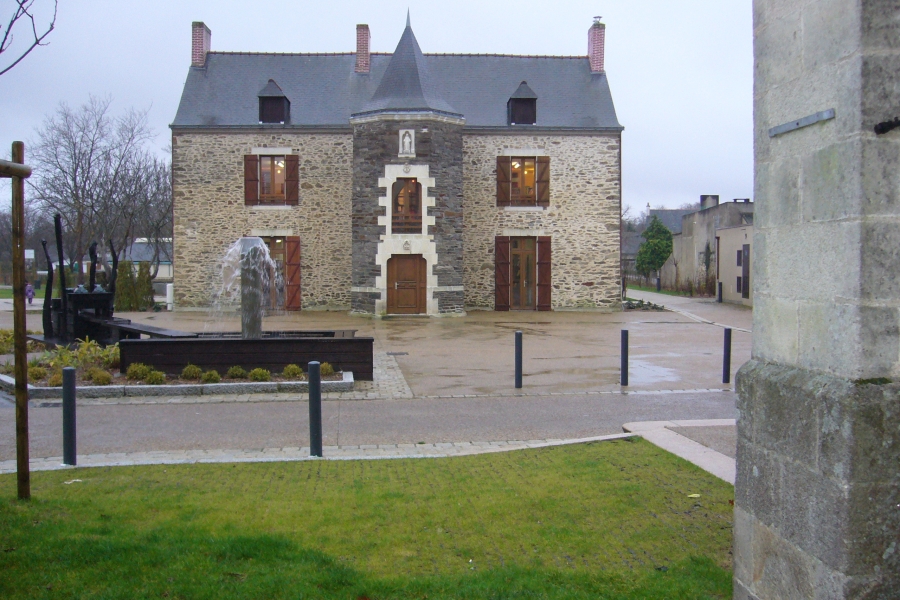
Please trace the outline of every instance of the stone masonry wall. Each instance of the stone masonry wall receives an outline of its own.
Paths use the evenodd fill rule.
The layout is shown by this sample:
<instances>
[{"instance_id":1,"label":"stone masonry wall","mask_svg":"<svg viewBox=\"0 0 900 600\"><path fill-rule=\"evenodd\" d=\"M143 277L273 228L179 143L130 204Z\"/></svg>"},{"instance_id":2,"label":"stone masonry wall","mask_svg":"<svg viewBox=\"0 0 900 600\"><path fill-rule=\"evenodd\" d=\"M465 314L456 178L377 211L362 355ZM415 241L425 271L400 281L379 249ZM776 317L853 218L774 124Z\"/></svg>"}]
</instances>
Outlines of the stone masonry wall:
<instances>
[{"instance_id":1,"label":"stone masonry wall","mask_svg":"<svg viewBox=\"0 0 900 600\"><path fill-rule=\"evenodd\" d=\"M216 271L226 248L255 229L291 230L301 241L301 282L302 308L348 309L350 305L351 259L350 210L352 141L350 134L316 134L273 131L248 133L173 133L173 159L175 299L176 308L209 306ZM244 205L243 156L258 147L291 148L299 157L299 205L292 207L254 207Z\"/></svg>"},{"instance_id":2,"label":"stone masonry wall","mask_svg":"<svg viewBox=\"0 0 900 600\"><path fill-rule=\"evenodd\" d=\"M470 308L494 309L494 237L500 235L530 235L514 231L534 231L551 237L552 309L591 309L614 310L620 307L620 235L619 230L621 149L619 133L589 136L543 135L465 135L463 140L464 278L466 306ZM550 205L546 210L496 207L496 158L508 149L524 150L521 156L545 155L550 157Z\"/></svg>"},{"instance_id":3,"label":"stone masonry wall","mask_svg":"<svg viewBox=\"0 0 900 600\"><path fill-rule=\"evenodd\" d=\"M391 194L391 190L379 187L378 181L385 176L385 165L427 165L429 177L434 179L435 187L422 192L435 198L435 205L426 213L436 221L426 232L434 238L438 259L434 269L438 286L462 286L463 221L462 156L462 129L460 125L430 120L401 121L397 120L378 120L354 125L352 222L353 248L353 285L359 288L369 288L375 285L377 275L386 276L376 262L379 243L386 227L378 225L378 216L385 215L385 208L378 205L379 197ZM411 129L416 131L416 156L412 158L399 158L399 130ZM460 292L436 292L439 313L462 311ZM374 313L377 293L356 291L353 295L353 310L357 312Z\"/></svg>"}]
</instances>

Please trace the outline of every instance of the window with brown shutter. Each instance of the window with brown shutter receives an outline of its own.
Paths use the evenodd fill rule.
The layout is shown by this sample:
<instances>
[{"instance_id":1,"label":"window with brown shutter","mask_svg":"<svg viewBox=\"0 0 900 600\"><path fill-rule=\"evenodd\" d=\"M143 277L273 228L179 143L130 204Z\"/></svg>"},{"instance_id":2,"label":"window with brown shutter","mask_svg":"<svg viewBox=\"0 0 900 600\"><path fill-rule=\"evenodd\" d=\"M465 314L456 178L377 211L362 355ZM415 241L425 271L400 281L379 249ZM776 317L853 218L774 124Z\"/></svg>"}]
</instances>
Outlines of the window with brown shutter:
<instances>
[{"instance_id":1,"label":"window with brown shutter","mask_svg":"<svg viewBox=\"0 0 900 600\"><path fill-rule=\"evenodd\" d=\"M499 156L497 160L497 206L536 206L545 207L549 206L550 194L550 176L549 157L517 157Z\"/></svg>"},{"instance_id":2,"label":"window with brown shutter","mask_svg":"<svg viewBox=\"0 0 900 600\"><path fill-rule=\"evenodd\" d=\"M273 204L278 205L297 205L299 201L299 157L295 155L244 155L244 181L245 205Z\"/></svg>"},{"instance_id":3,"label":"window with brown shutter","mask_svg":"<svg viewBox=\"0 0 900 600\"><path fill-rule=\"evenodd\" d=\"M536 174L535 178L536 196L536 206L548 207L550 200L550 158L545 156L536 158Z\"/></svg>"},{"instance_id":4,"label":"window with brown shutter","mask_svg":"<svg viewBox=\"0 0 900 600\"><path fill-rule=\"evenodd\" d=\"M256 155L244 155L244 180L245 204L249 205L254 204L258 204L259 200L259 174L258 170L259 162L259 157Z\"/></svg>"},{"instance_id":5,"label":"window with brown shutter","mask_svg":"<svg viewBox=\"0 0 900 600\"><path fill-rule=\"evenodd\" d=\"M539 236L537 239L537 311L551 311L551 293L552 289L551 284L551 236Z\"/></svg>"},{"instance_id":6,"label":"window with brown shutter","mask_svg":"<svg viewBox=\"0 0 900 600\"><path fill-rule=\"evenodd\" d=\"M301 289L300 238L298 237L290 236L285 238L285 264L284 268L285 306L285 310L296 311L301 310Z\"/></svg>"},{"instance_id":7,"label":"window with brown shutter","mask_svg":"<svg viewBox=\"0 0 900 600\"><path fill-rule=\"evenodd\" d=\"M511 158L506 156L497 156L497 184L496 188L497 200L497 206L510 206L510 172Z\"/></svg>"},{"instance_id":8,"label":"window with brown shutter","mask_svg":"<svg viewBox=\"0 0 900 600\"><path fill-rule=\"evenodd\" d=\"M289 205L297 205L299 202L299 157L296 155L287 155L285 158L285 203Z\"/></svg>"},{"instance_id":9,"label":"window with brown shutter","mask_svg":"<svg viewBox=\"0 0 900 600\"><path fill-rule=\"evenodd\" d=\"M510 311L510 237L506 236L497 236L495 239L495 311Z\"/></svg>"}]
</instances>

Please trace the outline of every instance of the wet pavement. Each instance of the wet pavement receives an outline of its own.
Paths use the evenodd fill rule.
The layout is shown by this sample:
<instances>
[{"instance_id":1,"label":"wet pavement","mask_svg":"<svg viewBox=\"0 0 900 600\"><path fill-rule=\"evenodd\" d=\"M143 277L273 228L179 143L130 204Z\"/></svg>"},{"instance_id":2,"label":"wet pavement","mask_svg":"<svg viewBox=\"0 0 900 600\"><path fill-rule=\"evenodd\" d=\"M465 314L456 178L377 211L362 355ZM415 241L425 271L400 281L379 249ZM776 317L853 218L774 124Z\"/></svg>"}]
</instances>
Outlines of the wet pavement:
<instances>
[{"instance_id":1,"label":"wet pavement","mask_svg":"<svg viewBox=\"0 0 900 600\"><path fill-rule=\"evenodd\" d=\"M733 385L722 385L723 326L733 327L732 373L750 357L752 318L747 308L631 291L657 303L671 304L675 312L635 311L611 313L581 312L506 312L473 311L461 318L403 318L373 319L334 312L307 311L265 317L265 330L314 329L357 329L357 335L375 337L375 354L396 360L395 378L403 380L372 389L404 389L401 399L392 392L369 393L365 400L336 397L323 403L325 444L333 447L388 444L487 443L509 440L570 439L620 433L625 422L736 418ZM300 447L309 442L306 397L269 402L264 397L196 404L164 403L78 406L79 454ZM129 313L116 315L161 327L194 331L234 331L240 328L236 312L212 323L204 312L182 311L171 313ZM61 417L60 408L31 408L31 456L44 457L60 455ZM14 459L14 410L9 402L0 401L0 461ZM629 387L619 386L619 345L621 329L629 329L630 351ZM514 389L514 331L524 333L524 389ZM40 329L40 312L28 311L28 329ZM13 314L0 308L0 328L11 328Z\"/></svg>"}]
</instances>

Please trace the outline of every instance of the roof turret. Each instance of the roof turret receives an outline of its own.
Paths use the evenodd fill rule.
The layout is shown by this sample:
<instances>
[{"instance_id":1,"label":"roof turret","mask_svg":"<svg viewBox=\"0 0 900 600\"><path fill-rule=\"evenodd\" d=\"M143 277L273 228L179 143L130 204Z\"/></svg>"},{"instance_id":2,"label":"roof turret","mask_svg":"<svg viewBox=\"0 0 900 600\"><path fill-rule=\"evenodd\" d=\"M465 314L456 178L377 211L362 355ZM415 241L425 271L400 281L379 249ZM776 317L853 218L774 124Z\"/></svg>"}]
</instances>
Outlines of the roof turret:
<instances>
[{"instance_id":1,"label":"roof turret","mask_svg":"<svg viewBox=\"0 0 900 600\"><path fill-rule=\"evenodd\" d=\"M408 15L407 25L373 96L353 117L360 117L378 113L430 112L454 118L463 118L462 114L455 110L443 97L436 82L429 72L425 59L412 30Z\"/></svg>"}]
</instances>

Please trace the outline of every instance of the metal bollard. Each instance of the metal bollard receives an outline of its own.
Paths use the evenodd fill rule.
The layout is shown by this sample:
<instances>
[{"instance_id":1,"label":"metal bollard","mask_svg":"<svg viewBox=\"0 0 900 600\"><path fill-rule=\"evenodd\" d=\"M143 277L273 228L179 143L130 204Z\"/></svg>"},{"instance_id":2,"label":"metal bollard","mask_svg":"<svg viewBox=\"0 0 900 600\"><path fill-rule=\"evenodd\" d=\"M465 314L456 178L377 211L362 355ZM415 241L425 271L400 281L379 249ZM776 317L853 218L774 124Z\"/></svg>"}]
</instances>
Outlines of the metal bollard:
<instances>
[{"instance_id":1,"label":"metal bollard","mask_svg":"<svg viewBox=\"0 0 900 600\"><path fill-rule=\"evenodd\" d=\"M628 330L621 330L621 362L620 369L621 373L620 378L620 382L621 386L628 386Z\"/></svg>"},{"instance_id":2,"label":"metal bollard","mask_svg":"<svg viewBox=\"0 0 900 600\"><path fill-rule=\"evenodd\" d=\"M717 302L722 304L723 300L723 284L722 282L718 282L717 289Z\"/></svg>"},{"instance_id":3,"label":"metal bollard","mask_svg":"<svg viewBox=\"0 0 900 600\"><path fill-rule=\"evenodd\" d=\"M515 388L520 390L523 386L523 377L522 373L523 369L522 361L523 345L523 336L522 331L515 331Z\"/></svg>"},{"instance_id":4,"label":"metal bollard","mask_svg":"<svg viewBox=\"0 0 900 600\"><path fill-rule=\"evenodd\" d=\"M323 457L322 444L322 421L321 398L321 378L320 363L317 361L310 361L308 365L310 440L310 456Z\"/></svg>"},{"instance_id":5,"label":"metal bollard","mask_svg":"<svg viewBox=\"0 0 900 600\"><path fill-rule=\"evenodd\" d=\"M71 367L67 367L62 370L63 378L63 397L62 401L63 431L63 461L65 465L76 466L76 369Z\"/></svg>"},{"instance_id":6,"label":"metal bollard","mask_svg":"<svg viewBox=\"0 0 900 600\"><path fill-rule=\"evenodd\" d=\"M656 279L656 291L659 292L661 291L661 278L658 276Z\"/></svg>"},{"instance_id":7,"label":"metal bollard","mask_svg":"<svg viewBox=\"0 0 900 600\"><path fill-rule=\"evenodd\" d=\"M724 333L724 344L723 367L723 383L728 384L730 383L731 357L732 328L725 328Z\"/></svg>"}]
</instances>

